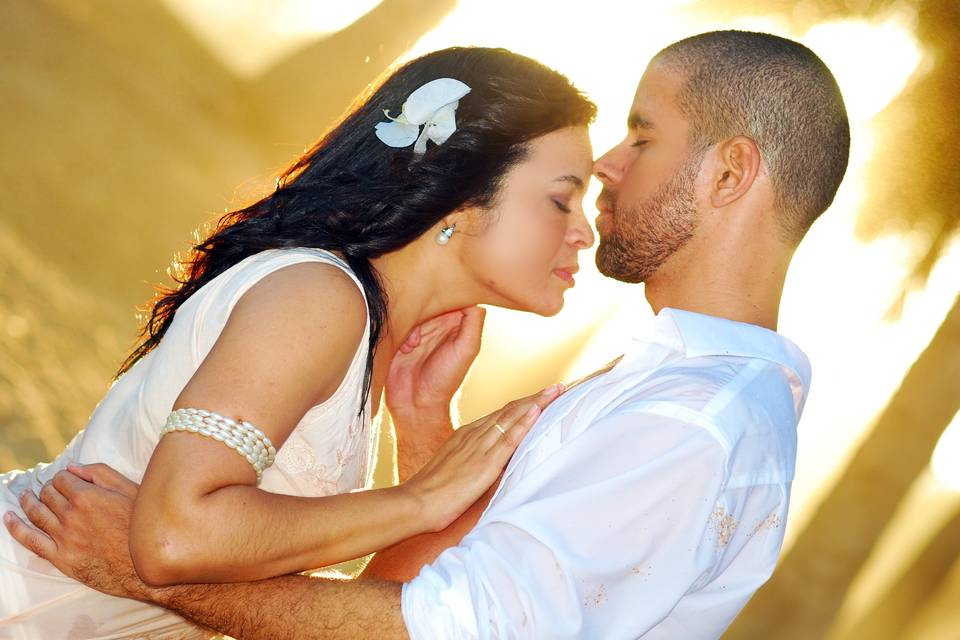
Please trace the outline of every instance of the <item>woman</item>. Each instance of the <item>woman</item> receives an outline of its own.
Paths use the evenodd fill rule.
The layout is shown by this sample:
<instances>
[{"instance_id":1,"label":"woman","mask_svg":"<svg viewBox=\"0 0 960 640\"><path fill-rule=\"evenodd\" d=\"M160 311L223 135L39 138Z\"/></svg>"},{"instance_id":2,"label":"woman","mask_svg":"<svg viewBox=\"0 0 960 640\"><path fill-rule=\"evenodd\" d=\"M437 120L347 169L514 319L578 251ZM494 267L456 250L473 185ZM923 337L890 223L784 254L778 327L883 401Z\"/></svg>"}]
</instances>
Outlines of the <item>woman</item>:
<instances>
[{"instance_id":1,"label":"woman","mask_svg":"<svg viewBox=\"0 0 960 640\"><path fill-rule=\"evenodd\" d=\"M414 399L402 355L431 327L437 335L458 324L462 336L479 338L483 303L551 316L559 311L576 269L577 253L594 242L582 208L583 189L591 173L592 155L586 129L596 109L561 75L532 60L501 49L455 48L429 54L400 67L282 175L273 194L224 217L212 234L196 246L179 285L155 301L140 343L84 429L52 464L4 475L3 510L29 509L36 491L70 463L105 462L141 485L132 518L130 548L138 573L149 583L249 581L318 567L369 554L417 534L445 528L493 483L523 435L559 389L519 401L449 435L449 425L420 418L444 411L467 369L463 366L438 387L418 383ZM2 547L2 620L24 638L187 637L202 633L166 611L87 590L7 539ZM387 489L355 491L369 486L377 437L374 417L385 385L397 423L402 484ZM60 500L53 481L39 494L40 501Z\"/></svg>"}]
</instances>

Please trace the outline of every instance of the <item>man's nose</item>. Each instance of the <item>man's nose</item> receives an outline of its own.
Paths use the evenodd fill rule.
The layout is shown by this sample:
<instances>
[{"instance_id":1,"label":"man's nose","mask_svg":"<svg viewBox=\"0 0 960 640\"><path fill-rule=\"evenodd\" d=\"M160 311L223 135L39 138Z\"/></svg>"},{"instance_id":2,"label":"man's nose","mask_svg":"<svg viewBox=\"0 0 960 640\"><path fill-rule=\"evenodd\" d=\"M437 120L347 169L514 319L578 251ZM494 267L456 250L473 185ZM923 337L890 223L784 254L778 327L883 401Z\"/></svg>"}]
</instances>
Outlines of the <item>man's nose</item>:
<instances>
[{"instance_id":1,"label":"man's nose","mask_svg":"<svg viewBox=\"0 0 960 640\"><path fill-rule=\"evenodd\" d=\"M614 186L619 183L623 173L623 163L619 159L618 148L615 147L596 160L593 167L593 174L601 181L604 186Z\"/></svg>"}]
</instances>

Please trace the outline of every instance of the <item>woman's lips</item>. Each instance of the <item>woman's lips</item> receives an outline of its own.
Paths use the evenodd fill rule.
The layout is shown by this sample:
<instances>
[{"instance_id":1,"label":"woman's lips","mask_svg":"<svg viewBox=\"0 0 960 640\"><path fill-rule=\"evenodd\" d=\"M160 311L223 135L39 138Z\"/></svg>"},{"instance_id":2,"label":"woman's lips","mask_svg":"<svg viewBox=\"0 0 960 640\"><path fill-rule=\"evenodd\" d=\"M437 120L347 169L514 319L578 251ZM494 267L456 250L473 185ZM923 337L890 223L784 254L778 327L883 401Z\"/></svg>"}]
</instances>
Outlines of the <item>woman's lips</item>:
<instances>
[{"instance_id":1,"label":"woman's lips","mask_svg":"<svg viewBox=\"0 0 960 640\"><path fill-rule=\"evenodd\" d=\"M571 286L575 286L575 280L573 275L576 270L564 269L556 269L552 272Z\"/></svg>"}]
</instances>

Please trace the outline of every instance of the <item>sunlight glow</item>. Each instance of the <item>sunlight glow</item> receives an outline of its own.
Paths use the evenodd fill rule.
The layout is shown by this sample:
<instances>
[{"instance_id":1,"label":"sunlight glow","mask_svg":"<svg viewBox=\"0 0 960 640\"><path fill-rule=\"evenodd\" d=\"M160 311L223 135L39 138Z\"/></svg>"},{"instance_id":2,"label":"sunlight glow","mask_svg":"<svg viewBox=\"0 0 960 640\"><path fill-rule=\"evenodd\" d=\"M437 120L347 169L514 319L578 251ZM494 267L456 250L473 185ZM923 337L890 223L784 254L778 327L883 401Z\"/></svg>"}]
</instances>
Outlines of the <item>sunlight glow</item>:
<instances>
[{"instance_id":1,"label":"sunlight glow","mask_svg":"<svg viewBox=\"0 0 960 640\"><path fill-rule=\"evenodd\" d=\"M180 19L220 58L240 76L256 76L283 57L321 36L339 31L378 5L380 0L352 0L348 2L318 2L313 0L164 0L172 12Z\"/></svg>"},{"instance_id":2,"label":"sunlight glow","mask_svg":"<svg viewBox=\"0 0 960 640\"><path fill-rule=\"evenodd\" d=\"M781 307L781 331L805 349L813 364L813 383L800 428L800 441L792 511L793 525L787 530L786 546L803 527L803 522L868 432L867 428L899 386L903 376L939 326L960 287L950 273L960 259L960 247L956 243L942 256L925 289L909 293L900 321L889 323L883 319L911 267L911 257L916 254L915 238L891 235L866 244L856 238L855 224L871 181L878 177L871 173L870 160L875 151L872 117L884 109L926 63L912 32L909 17L894 13L883 20L845 20L819 24L796 38L814 50L835 73L847 104L851 128L851 152L847 173L832 206L813 226L796 253L787 281ZM883 366L863 366L874 361Z\"/></svg>"},{"instance_id":3,"label":"sunlight glow","mask_svg":"<svg viewBox=\"0 0 960 640\"><path fill-rule=\"evenodd\" d=\"M931 467L936 478L944 484L956 491L960 491L960 412L958 412L940 438L932 455L931 462Z\"/></svg>"},{"instance_id":4,"label":"sunlight glow","mask_svg":"<svg viewBox=\"0 0 960 640\"><path fill-rule=\"evenodd\" d=\"M903 90L910 76L920 64L922 56L918 43L911 34L906 17L893 16L878 24L862 20L847 20L824 23L814 26L801 40L816 52L828 65L838 81L851 120L862 121L875 115Z\"/></svg>"}]
</instances>

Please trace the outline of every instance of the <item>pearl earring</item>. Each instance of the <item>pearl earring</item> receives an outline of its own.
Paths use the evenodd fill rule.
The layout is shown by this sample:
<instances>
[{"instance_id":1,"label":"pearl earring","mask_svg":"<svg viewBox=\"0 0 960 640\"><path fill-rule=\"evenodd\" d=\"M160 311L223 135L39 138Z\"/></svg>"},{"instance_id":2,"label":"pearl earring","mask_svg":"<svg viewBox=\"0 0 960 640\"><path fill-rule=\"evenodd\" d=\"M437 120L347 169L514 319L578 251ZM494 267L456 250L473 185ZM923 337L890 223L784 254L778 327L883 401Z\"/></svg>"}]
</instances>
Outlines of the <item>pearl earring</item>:
<instances>
[{"instance_id":1,"label":"pearl earring","mask_svg":"<svg viewBox=\"0 0 960 640\"><path fill-rule=\"evenodd\" d=\"M435 239L438 244L442 245L446 245L453 234L456 226L456 222L454 224L448 227L445 226L437 235Z\"/></svg>"}]
</instances>

